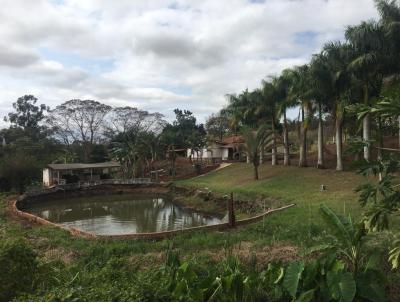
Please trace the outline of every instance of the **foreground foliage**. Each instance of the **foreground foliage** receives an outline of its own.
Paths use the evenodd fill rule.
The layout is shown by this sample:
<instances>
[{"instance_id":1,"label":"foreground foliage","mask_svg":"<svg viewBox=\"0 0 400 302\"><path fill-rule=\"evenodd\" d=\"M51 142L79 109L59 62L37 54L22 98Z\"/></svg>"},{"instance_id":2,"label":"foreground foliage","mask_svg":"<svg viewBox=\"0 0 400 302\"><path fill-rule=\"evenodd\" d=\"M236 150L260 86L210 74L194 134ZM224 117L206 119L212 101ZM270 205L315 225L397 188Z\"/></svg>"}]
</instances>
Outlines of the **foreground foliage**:
<instances>
[{"instance_id":1,"label":"foreground foliage","mask_svg":"<svg viewBox=\"0 0 400 302\"><path fill-rule=\"evenodd\" d=\"M142 270L124 257L126 251L122 249L106 249L99 245L94 246L74 264L69 266L59 261L45 262L39 259L27 243L19 240L2 243L0 252L1 276L2 291L15 301L178 301L386 301L385 285L386 280L380 268L382 259L372 254L365 244L368 235L362 230L362 224L353 223L352 219L339 216L323 205L321 210L330 229L331 240L329 245L316 247L309 250L301 260L287 263L273 262L261 267L257 262L257 257L252 257L251 264L246 266L233 256L231 249L226 248L224 260L216 264L205 262L199 259L183 259L172 243L168 245L163 265Z\"/></svg>"}]
</instances>

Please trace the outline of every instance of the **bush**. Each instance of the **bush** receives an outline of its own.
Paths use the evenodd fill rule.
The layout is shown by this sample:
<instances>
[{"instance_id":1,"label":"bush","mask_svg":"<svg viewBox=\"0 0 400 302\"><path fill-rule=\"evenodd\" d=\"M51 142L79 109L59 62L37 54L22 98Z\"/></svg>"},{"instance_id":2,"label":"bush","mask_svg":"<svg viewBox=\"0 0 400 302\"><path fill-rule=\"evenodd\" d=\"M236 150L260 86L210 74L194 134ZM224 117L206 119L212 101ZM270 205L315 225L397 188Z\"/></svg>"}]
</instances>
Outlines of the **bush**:
<instances>
[{"instance_id":1,"label":"bush","mask_svg":"<svg viewBox=\"0 0 400 302\"><path fill-rule=\"evenodd\" d=\"M38 268L38 263L36 258L36 254L31 247L21 240L6 240L0 243L0 301L9 301L19 293L31 291L34 286L35 274Z\"/></svg>"},{"instance_id":2,"label":"bush","mask_svg":"<svg viewBox=\"0 0 400 302\"><path fill-rule=\"evenodd\" d=\"M26 186L30 185L33 181L40 179L41 171L36 159L30 156L25 155L21 154L16 154L14 155L10 155L5 157L0 167L0 178L4 180L2 180L0 190L6 191L12 189L13 189L21 193L25 190Z\"/></svg>"}]
</instances>

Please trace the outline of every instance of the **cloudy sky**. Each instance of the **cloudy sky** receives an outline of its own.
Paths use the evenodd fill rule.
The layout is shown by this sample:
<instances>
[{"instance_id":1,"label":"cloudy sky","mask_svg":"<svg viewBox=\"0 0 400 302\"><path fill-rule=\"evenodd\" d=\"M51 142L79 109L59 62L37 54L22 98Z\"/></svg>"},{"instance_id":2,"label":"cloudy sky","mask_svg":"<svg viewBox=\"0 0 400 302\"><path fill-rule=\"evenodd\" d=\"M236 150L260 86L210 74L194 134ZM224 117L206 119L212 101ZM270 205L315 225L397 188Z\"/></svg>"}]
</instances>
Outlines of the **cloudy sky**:
<instances>
[{"instance_id":1,"label":"cloudy sky","mask_svg":"<svg viewBox=\"0 0 400 302\"><path fill-rule=\"evenodd\" d=\"M224 95L258 87L262 79L279 73L282 69L307 62L311 54L317 52L325 42L343 38L343 31L346 25L378 17L372 0L199 0L193 1L137 0L0 0L0 117L11 110L13 102L21 95L34 94L44 103L52 107L73 98L93 99L115 106L132 106L151 111L158 111L170 119L174 108L189 109L202 121L210 114L221 108L226 102Z\"/></svg>"}]
</instances>

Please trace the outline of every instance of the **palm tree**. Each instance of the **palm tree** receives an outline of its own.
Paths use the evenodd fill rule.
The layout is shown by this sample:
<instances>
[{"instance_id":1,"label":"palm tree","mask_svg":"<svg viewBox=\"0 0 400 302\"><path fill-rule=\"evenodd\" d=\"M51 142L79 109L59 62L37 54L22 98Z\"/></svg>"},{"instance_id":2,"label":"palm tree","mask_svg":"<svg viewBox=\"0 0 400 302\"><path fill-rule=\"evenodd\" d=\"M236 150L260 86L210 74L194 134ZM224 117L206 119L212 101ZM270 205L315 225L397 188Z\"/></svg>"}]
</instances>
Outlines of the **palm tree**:
<instances>
[{"instance_id":1,"label":"palm tree","mask_svg":"<svg viewBox=\"0 0 400 302\"><path fill-rule=\"evenodd\" d=\"M256 91L251 92L247 89L238 95L234 94L229 94L227 95L229 103L226 109L226 113L230 116L231 126L235 131L236 134L242 126L248 126L255 127L258 123L261 115L262 117L262 112L260 111L261 105L260 107L261 98L260 94Z\"/></svg>"},{"instance_id":2,"label":"palm tree","mask_svg":"<svg viewBox=\"0 0 400 302\"><path fill-rule=\"evenodd\" d=\"M380 23L383 27L384 31L385 55L385 64L384 68L385 78L385 89L384 96L391 98L398 98L400 94L400 90L398 86L400 69L400 56L398 55L400 51L400 5L393 1L380 0L376 2L381 19L380 18ZM397 117L399 130L399 149L400 147L400 115Z\"/></svg>"},{"instance_id":3,"label":"palm tree","mask_svg":"<svg viewBox=\"0 0 400 302\"><path fill-rule=\"evenodd\" d=\"M244 127L242 133L245 143L245 149L250 162L253 164L254 170L254 179L258 181L259 177L258 169L260 162L260 158L259 158L262 148L263 150L266 146L270 146L272 142L272 133L264 124L256 129L248 127Z\"/></svg>"},{"instance_id":4,"label":"palm tree","mask_svg":"<svg viewBox=\"0 0 400 302\"><path fill-rule=\"evenodd\" d=\"M327 62L327 57L322 53L313 56L310 66L310 85L311 89L310 93L317 107L318 113L318 155L317 168L324 168L325 165L324 160L324 144L323 121L322 116L325 109L329 107L329 106L332 101L332 96L334 95L333 88L332 74L329 69Z\"/></svg>"},{"instance_id":5,"label":"palm tree","mask_svg":"<svg viewBox=\"0 0 400 302\"><path fill-rule=\"evenodd\" d=\"M369 107L371 98L378 95L379 93L382 81L381 65L383 60L382 58L383 50L383 39L384 37L383 28L379 23L372 21L367 22L363 22L359 25L355 26L349 26L345 33L346 38L350 44L355 55L349 64L348 67L358 81L361 82L363 99L362 103ZM363 119L363 139L365 142L370 141L371 131L371 115L367 113ZM364 151L364 159L369 161L371 156L369 144L365 144Z\"/></svg>"},{"instance_id":6,"label":"palm tree","mask_svg":"<svg viewBox=\"0 0 400 302\"><path fill-rule=\"evenodd\" d=\"M264 100L265 112L271 126L272 139L271 160L271 165L278 165L277 154L277 137L276 133L277 117L277 105L279 97L279 92L276 86L276 78L272 82L263 80L262 83L262 93Z\"/></svg>"},{"instance_id":7,"label":"palm tree","mask_svg":"<svg viewBox=\"0 0 400 302\"><path fill-rule=\"evenodd\" d=\"M293 69L292 74L292 79L290 91L291 98L296 100L300 108L301 123L300 144L299 167L307 167L307 133L312 115L312 105L309 96L309 89L308 85L309 77L309 66L307 65L297 66L297 67Z\"/></svg>"},{"instance_id":8,"label":"palm tree","mask_svg":"<svg viewBox=\"0 0 400 302\"><path fill-rule=\"evenodd\" d=\"M332 113L335 123L335 132L336 154L337 161L336 166L336 170L341 171L343 170L343 163L342 159L343 155L342 137L344 110L349 90L351 87L351 77L347 69L348 63L350 61L352 53L348 45L337 42L333 42L325 45L323 49L323 54L326 58L328 67L330 72L330 76L332 83L333 92L332 97Z\"/></svg>"},{"instance_id":9,"label":"palm tree","mask_svg":"<svg viewBox=\"0 0 400 302\"><path fill-rule=\"evenodd\" d=\"M290 153L288 132L288 123L286 113L287 109L295 106L297 100L293 98L290 92L294 79L294 74L292 69L285 69L277 80L275 84L278 90L281 95L281 97L277 105L278 106L277 111L278 117L283 119L283 135L284 155L284 159L283 163L285 166L290 165Z\"/></svg>"}]
</instances>

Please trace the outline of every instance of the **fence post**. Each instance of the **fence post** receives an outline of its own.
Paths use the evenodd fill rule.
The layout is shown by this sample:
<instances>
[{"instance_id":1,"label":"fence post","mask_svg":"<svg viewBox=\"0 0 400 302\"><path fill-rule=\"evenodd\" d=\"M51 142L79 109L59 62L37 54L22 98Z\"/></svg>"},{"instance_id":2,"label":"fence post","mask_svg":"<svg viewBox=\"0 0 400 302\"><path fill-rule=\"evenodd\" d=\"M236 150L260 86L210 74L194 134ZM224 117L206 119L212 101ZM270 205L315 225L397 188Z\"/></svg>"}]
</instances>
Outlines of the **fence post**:
<instances>
[{"instance_id":1,"label":"fence post","mask_svg":"<svg viewBox=\"0 0 400 302\"><path fill-rule=\"evenodd\" d=\"M228 201L228 221L229 227L235 227L235 218L233 202L233 192L231 192L230 199Z\"/></svg>"}]
</instances>

